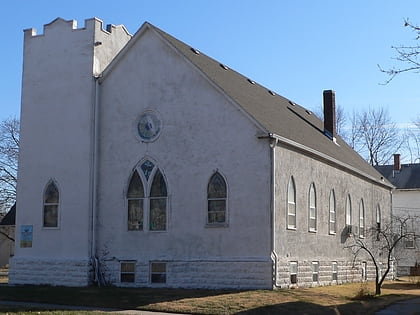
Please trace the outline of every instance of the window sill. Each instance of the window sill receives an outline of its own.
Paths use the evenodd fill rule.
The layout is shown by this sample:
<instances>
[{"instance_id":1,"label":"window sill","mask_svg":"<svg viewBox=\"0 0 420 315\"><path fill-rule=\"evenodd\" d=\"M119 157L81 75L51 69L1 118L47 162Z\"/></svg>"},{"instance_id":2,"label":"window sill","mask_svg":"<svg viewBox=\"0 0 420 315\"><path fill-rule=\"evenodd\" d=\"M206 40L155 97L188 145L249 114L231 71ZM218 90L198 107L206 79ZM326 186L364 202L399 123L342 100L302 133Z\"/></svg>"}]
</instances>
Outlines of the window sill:
<instances>
[{"instance_id":1,"label":"window sill","mask_svg":"<svg viewBox=\"0 0 420 315\"><path fill-rule=\"evenodd\" d=\"M331 232L330 230L329 235L334 236L336 236L336 232Z\"/></svg>"},{"instance_id":2,"label":"window sill","mask_svg":"<svg viewBox=\"0 0 420 315\"><path fill-rule=\"evenodd\" d=\"M317 233L317 230L312 230L314 229L307 231L310 233Z\"/></svg>"},{"instance_id":3,"label":"window sill","mask_svg":"<svg viewBox=\"0 0 420 315\"><path fill-rule=\"evenodd\" d=\"M295 227L287 227L287 230L295 231L298 229Z\"/></svg>"},{"instance_id":4,"label":"window sill","mask_svg":"<svg viewBox=\"0 0 420 315\"><path fill-rule=\"evenodd\" d=\"M208 223L204 226L207 228L227 228L229 227L228 223Z\"/></svg>"}]
</instances>

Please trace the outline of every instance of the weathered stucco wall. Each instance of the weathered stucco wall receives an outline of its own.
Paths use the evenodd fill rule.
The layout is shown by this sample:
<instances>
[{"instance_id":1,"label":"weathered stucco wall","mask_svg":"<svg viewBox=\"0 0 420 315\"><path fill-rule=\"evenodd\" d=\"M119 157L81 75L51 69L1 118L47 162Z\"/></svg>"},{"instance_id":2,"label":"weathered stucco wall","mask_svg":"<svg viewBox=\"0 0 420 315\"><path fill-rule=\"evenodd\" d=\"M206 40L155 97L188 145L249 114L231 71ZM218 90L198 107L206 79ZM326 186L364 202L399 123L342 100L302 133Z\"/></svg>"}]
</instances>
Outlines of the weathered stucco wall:
<instances>
[{"instance_id":1,"label":"weathered stucco wall","mask_svg":"<svg viewBox=\"0 0 420 315\"><path fill-rule=\"evenodd\" d=\"M352 279L357 274L355 280L359 280L362 275L360 261L370 262L368 257L360 256L356 267L358 271L351 270L350 262L353 257L348 249L343 248L350 243L345 228L345 210L346 198L350 194L352 206L352 225L359 226L359 202L363 199L365 211L365 227L370 228L376 225L376 208L379 203L381 209L382 223L389 222L391 205L390 190L374 184L319 160L301 154L283 145L279 145L276 149L276 226L275 248L278 258L277 284L282 287L290 287L290 262L298 261L298 284L306 286L318 285L312 281L312 261L319 262L320 277L319 284L327 284L332 282L332 262L338 262L338 283ZM287 212L287 192L289 180L293 176L295 182L296 190L296 217L297 223L296 230L288 229L286 224ZM309 188L314 182L316 193L317 225L317 232L309 232ZM332 189L334 189L336 202L336 234L329 234L329 197ZM373 272L368 277L373 278Z\"/></svg>"},{"instance_id":2,"label":"weathered stucco wall","mask_svg":"<svg viewBox=\"0 0 420 315\"><path fill-rule=\"evenodd\" d=\"M22 87L21 128L17 198L16 249L13 266L14 270L10 276L10 283L38 283L43 281L50 284L53 277L60 279L61 275L53 272L45 263L38 267L40 261L49 259L72 262L79 260L83 262L90 258L90 240L92 181L91 171L93 146L92 141L94 95L93 60L102 59L94 65L99 69L103 69L130 37L122 27L113 29L114 33L102 31L102 21L95 19L85 20L85 28L77 28L77 22L57 19L45 26L43 34L37 35L34 29L24 30L24 57ZM43 196L48 181L54 181L60 193L58 227L50 228L43 227ZM21 226L33 226L31 247L20 248ZM88 271L83 270L84 279L76 282L84 286L89 283ZM22 278L21 274L34 269L33 275L37 274L37 279L29 277ZM104 45L95 45L95 33L100 33L98 37ZM68 284L67 280L63 278L52 283ZM86 268L87 264L81 263ZM32 259L33 263L27 263Z\"/></svg>"},{"instance_id":3,"label":"weathered stucco wall","mask_svg":"<svg viewBox=\"0 0 420 315\"><path fill-rule=\"evenodd\" d=\"M195 69L152 31L146 31L113 70L105 76L101 86L100 165L98 251L105 251L117 260L134 260L142 264L152 261L165 261L168 265L167 286L207 287L211 286L228 287L270 287L270 149L266 140L257 139L258 128L233 104ZM167 231L127 231L127 204L125 194L133 168L146 157L157 163L167 180L169 205ZM216 170L225 177L228 189L228 206L227 225L222 227L206 227L207 207L207 187L209 179ZM158 112L162 120L162 131L158 139L150 143L143 143L137 133L137 121L141 113L146 110ZM241 266L252 265L254 276L243 274L248 281L231 282L226 280L235 277L242 278L237 274L247 269ZM139 268L136 275L137 279L149 279L149 269ZM138 285L150 285L149 281L139 280ZM119 283L119 273L110 277ZM205 275L213 275L204 282ZM110 268L118 273L118 268Z\"/></svg>"}]
</instances>

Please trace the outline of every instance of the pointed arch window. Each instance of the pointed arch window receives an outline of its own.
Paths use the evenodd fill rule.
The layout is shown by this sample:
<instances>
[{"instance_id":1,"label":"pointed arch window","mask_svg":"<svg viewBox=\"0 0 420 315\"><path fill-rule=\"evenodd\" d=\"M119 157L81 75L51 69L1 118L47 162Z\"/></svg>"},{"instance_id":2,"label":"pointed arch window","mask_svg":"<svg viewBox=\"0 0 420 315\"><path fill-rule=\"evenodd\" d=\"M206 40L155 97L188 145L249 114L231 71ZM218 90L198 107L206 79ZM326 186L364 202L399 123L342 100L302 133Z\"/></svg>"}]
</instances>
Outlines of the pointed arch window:
<instances>
[{"instance_id":1,"label":"pointed arch window","mask_svg":"<svg viewBox=\"0 0 420 315\"><path fill-rule=\"evenodd\" d=\"M211 225L216 224L226 224L227 199L227 187L226 182L222 175L218 172L215 172L212 176L209 181L207 190L208 204L208 210L207 223Z\"/></svg>"},{"instance_id":2,"label":"pointed arch window","mask_svg":"<svg viewBox=\"0 0 420 315\"><path fill-rule=\"evenodd\" d=\"M148 222L148 229L151 231L165 231L167 227L167 200L168 196L167 189L167 185L164 177L157 165L149 160L145 160L139 167L135 169L131 177L128 188L127 193L128 219L128 230L137 230L141 231L145 229L145 222Z\"/></svg>"},{"instance_id":3,"label":"pointed arch window","mask_svg":"<svg viewBox=\"0 0 420 315\"><path fill-rule=\"evenodd\" d=\"M287 228L290 229L296 229L296 194L295 183L293 177L291 177L289 181L288 187L287 198Z\"/></svg>"},{"instance_id":4,"label":"pointed arch window","mask_svg":"<svg viewBox=\"0 0 420 315\"><path fill-rule=\"evenodd\" d=\"M333 189L332 189L330 193L329 202L329 234L336 234L336 206L335 193Z\"/></svg>"},{"instance_id":5,"label":"pointed arch window","mask_svg":"<svg viewBox=\"0 0 420 315\"><path fill-rule=\"evenodd\" d=\"M352 222L352 214L351 199L349 194L348 193L346 201L345 216L345 222L346 226L351 226Z\"/></svg>"},{"instance_id":6,"label":"pointed arch window","mask_svg":"<svg viewBox=\"0 0 420 315\"><path fill-rule=\"evenodd\" d=\"M359 236L360 238L364 238L365 236L365 211L363 199L361 199L359 206Z\"/></svg>"},{"instance_id":7,"label":"pointed arch window","mask_svg":"<svg viewBox=\"0 0 420 315\"><path fill-rule=\"evenodd\" d=\"M143 214L144 204L144 190L142 181L136 169L131 178L128 189L127 193L128 209L128 230L143 230L143 220L144 212Z\"/></svg>"},{"instance_id":8,"label":"pointed arch window","mask_svg":"<svg viewBox=\"0 0 420 315\"><path fill-rule=\"evenodd\" d=\"M312 183L309 190L309 231L314 232L316 232L317 228L317 216L316 197L316 192L314 183Z\"/></svg>"},{"instance_id":9,"label":"pointed arch window","mask_svg":"<svg viewBox=\"0 0 420 315\"><path fill-rule=\"evenodd\" d=\"M57 185L52 181L46 185L44 193L43 212L43 227L53 228L58 226L59 203L60 199L59 192Z\"/></svg>"}]
</instances>

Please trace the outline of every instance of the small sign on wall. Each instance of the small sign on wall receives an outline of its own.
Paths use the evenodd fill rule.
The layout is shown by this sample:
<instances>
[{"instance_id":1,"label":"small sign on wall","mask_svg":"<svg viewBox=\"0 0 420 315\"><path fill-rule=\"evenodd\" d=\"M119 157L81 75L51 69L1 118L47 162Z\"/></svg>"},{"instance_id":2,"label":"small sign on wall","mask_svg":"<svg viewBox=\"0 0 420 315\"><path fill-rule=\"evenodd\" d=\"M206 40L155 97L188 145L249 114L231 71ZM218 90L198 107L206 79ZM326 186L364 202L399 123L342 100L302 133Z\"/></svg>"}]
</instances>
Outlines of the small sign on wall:
<instances>
[{"instance_id":1,"label":"small sign on wall","mask_svg":"<svg viewBox=\"0 0 420 315\"><path fill-rule=\"evenodd\" d=\"M22 225L21 228L20 243L20 247L23 248L28 248L32 247L33 233L33 226L31 225Z\"/></svg>"}]
</instances>

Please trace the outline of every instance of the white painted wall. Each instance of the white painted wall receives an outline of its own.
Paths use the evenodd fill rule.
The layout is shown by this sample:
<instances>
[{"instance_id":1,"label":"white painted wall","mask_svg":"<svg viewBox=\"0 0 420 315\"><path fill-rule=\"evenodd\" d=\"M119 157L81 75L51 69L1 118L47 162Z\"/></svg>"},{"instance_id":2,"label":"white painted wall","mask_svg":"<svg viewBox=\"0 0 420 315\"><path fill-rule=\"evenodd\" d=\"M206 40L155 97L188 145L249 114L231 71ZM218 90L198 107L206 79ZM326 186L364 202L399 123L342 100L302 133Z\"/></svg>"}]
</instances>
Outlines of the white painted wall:
<instances>
[{"instance_id":1,"label":"white painted wall","mask_svg":"<svg viewBox=\"0 0 420 315\"><path fill-rule=\"evenodd\" d=\"M91 197L92 193L91 176L92 154L93 108L95 95L93 74L95 58L95 71L101 71L130 38L123 27L115 27L113 33L103 32L101 21L96 19L85 20L85 28L77 28L76 22L57 19L44 27L44 34L37 35L34 29L25 30L22 94L20 151L17 195L17 233L16 250L13 264L15 272L11 272L10 283L19 283L32 280L21 278L21 270L27 267L26 263L32 259L49 263L56 261L85 261L89 259L90 253ZM54 179L60 192L59 217L59 228L43 228L43 194L46 184ZM20 248L20 230L22 225L33 225L33 243L31 248ZM46 271L37 275L47 283L50 277L54 277L54 273ZM82 264L83 280L75 284L88 284L86 264ZM96 32L103 45L94 45Z\"/></svg>"},{"instance_id":2,"label":"white painted wall","mask_svg":"<svg viewBox=\"0 0 420 315\"><path fill-rule=\"evenodd\" d=\"M147 265L149 261L162 260L175 263L183 262L184 274L177 266L176 282L168 273L168 286L178 286L187 279L197 286L210 285L197 280L204 268L221 266L218 273L208 272L221 281L230 273L240 278L239 272L232 272L239 261L257 262L253 268L266 270L263 287L271 287L270 256L270 149L267 142L256 137L258 129L245 115L181 56L159 38L153 31L145 32L113 70L104 78L100 88L101 99L100 136L99 235L98 252L106 248L115 260L136 260ZM158 163L167 180L169 197L168 228L166 232L127 231L127 207L125 195L132 169L145 157L149 157ZM206 228L207 204L207 185L212 173L217 170L226 177L228 188L228 227ZM162 118L163 128L160 137L152 143L142 143L137 134L136 123L139 116L145 109L157 111ZM148 283L148 269L136 275ZM255 281L262 281L260 276L258 280L248 280L248 287ZM250 277L249 273L242 276Z\"/></svg>"}]
</instances>

